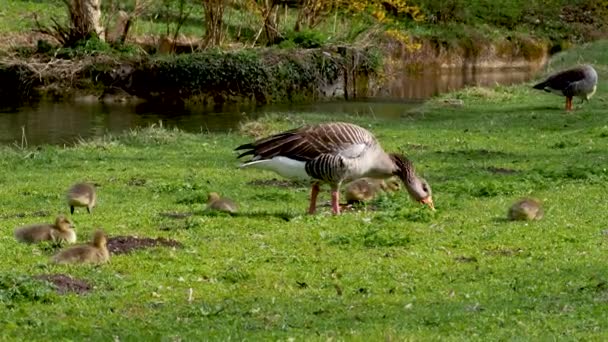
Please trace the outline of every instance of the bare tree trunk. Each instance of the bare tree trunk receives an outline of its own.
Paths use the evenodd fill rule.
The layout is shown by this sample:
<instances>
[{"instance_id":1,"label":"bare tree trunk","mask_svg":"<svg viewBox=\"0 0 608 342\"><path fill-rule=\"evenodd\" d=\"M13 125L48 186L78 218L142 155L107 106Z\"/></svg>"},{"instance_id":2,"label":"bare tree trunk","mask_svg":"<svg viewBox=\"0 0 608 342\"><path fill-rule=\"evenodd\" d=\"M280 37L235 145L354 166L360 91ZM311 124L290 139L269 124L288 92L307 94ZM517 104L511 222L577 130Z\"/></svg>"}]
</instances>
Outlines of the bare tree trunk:
<instances>
[{"instance_id":1,"label":"bare tree trunk","mask_svg":"<svg viewBox=\"0 0 608 342\"><path fill-rule=\"evenodd\" d=\"M271 45L276 43L279 38L278 23L279 15L278 17L279 7L275 0L265 0L265 9L267 12L264 16L264 29L268 44Z\"/></svg>"},{"instance_id":2,"label":"bare tree trunk","mask_svg":"<svg viewBox=\"0 0 608 342\"><path fill-rule=\"evenodd\" d=\"M81 13L82 23L80 23L81 27L86 28L86 31L90 33L94 33L99 39L103 40L103 28L101 24L101 0L73 0L78 4L75 4Z\"/></svg>"},{"instance_id":3,"label":"bare tree trunk","mask_svg":"<svg viewBox=\"0 0 608 342\"><path fill-rule=\"evenodd\" d=\"M203 4L205 12L205 26L206 30L205 34L204 43L204 47L219 46L223 40L224 34L223 16L226 6L229 4L230 0L204 0Z\"/></svg>"}]
</instances>

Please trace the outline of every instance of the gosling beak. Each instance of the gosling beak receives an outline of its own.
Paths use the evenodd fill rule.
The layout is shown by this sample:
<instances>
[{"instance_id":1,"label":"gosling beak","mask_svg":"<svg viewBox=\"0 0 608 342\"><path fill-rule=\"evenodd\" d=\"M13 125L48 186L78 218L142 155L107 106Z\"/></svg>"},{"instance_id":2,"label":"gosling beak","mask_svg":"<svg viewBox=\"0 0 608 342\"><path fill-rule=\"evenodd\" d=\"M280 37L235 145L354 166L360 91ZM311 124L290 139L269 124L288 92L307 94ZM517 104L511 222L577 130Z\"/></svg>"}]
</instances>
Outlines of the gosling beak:
<instances>
[{"instance_id":1,"label":"gosling beak","mask_svg":"<svg viewBox=\"0 0 608 342\"><path fill-rule=\"evenodd\" d=\"M431 210L435 211L435 209L433 201L431 196L429 196L421 200L420 201L421 204L425 204L428 205Z\"/></svg>"}]
</instances>

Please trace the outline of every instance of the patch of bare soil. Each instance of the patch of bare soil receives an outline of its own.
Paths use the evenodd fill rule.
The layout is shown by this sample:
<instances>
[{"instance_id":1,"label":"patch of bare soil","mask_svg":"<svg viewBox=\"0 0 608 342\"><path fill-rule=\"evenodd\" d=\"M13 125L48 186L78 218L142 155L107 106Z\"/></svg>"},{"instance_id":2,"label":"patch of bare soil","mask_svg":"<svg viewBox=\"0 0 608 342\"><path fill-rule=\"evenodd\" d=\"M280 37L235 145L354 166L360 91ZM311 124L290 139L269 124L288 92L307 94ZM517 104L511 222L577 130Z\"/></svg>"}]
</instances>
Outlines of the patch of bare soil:
<instances>
[{"instance_id":1,"label":"patch of bare soil","mask_svg":"<svg viewBox=\"0 0 608 342\"><path fill-rule=\"evenodd\" d=\"M143 186L146 184L147 180L142 178L132 177L128 182L127 180L127 185L132 186Z\"/></svg>"},{"instance_id":2,"label":"patch of bare soil","mask_svg":"<svg viewBox=\"0 0 608 342\"><path fill-rule=\"evenodd\" d=\"M46 274L42 275L34 276L34 279L44 280L54 285L58 294L66 294L70 292L79 294L83 294L91 291L93 287L86 282L82 280L70 277L70 276L62 274Z\"/></svg>"},{"instance_id":3,"label":"patch of bare soil","mask_svg":"<svg viewBox=\"0 0 608 342\"><path fill-rule=\"evenodd\" d=\"M29 213L22 213L6 214L0 215L0 219L4 219L21 218L28 216L31 217L45 217L51 214L50 213L50 212L42 210L38 211L36 211Z\"/></svg>"},{"instance_id":4,"label":"patch of bare soil","mask_svg":"<svg viewBox=\"0 0 608 342\"><path fill-rule=\"evenodd\" d=\"M189 212L164 212L159 214L160 216L175 219L183 219L192 216L193 214Z\"/></svg>"},{"instance_id":5,"label":"patch of bare soil","mask_svg":"<svg viewBox=\"0 0 608 342\"><path fill-rule=\"evenodd\" d=\"M304 183L294 181L290 180L285 180L273 178L274 179L265 180L259 179L261 180L255 180L248 183L248 185L259 186L270 186L288 188L300 187L304 186Z\"/></svg>"},{"instance_id":6,"label":"patch of bare soil","mask_svg":"<svg viewBox=\"0 0 608 342\"><path fill-rule=\"evenodd\" d=\"M183 245L179 242L175 240L162 238L141 238L133 236L116 236L108 239L107 248L113 254L125 254L135 250L148 248L160 246L165 247L182 247Z\"/></svg>"},{"instance_id":7,"label":"patch of bare soil","mask_svg":"<svg viewBox=\"0 0 608 342\"><path fill-rule=\"evenodd\" d=\"M490 167L486 168L486 170L492 173L497 174L513 174L519 172L516 170L507 168L495 167Z\"/></svg>"}]
</instances>

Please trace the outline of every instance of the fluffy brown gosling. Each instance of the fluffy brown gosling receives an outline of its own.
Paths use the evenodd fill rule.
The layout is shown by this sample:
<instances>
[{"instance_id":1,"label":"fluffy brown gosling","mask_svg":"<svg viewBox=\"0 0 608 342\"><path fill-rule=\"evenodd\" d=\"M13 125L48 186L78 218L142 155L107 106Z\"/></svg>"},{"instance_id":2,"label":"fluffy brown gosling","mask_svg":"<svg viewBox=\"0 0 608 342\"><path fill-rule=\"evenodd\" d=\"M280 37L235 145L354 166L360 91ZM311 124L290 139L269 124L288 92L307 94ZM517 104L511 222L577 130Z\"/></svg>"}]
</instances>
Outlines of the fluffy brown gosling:
<instances>
[{"instance_id":1,"label":"fluffy brown gosling","mask_svg":"<svg viewBox=\"0 0 608 342\"><path fill-rule=\"evenodd\" d=\"M348 204L351 204L369 201L375 198L380 191L391 192L400 190L400 184L396 179L392 178L387 179L387 180L370 178L364 177L347 184L345 191L345 197Z\"/></svg>"},{"instance_id":2,"label":"fluffy brown gosling","mask_svg":"<svg viewBox=\"0 0 608 342\"><path fill-rule=\"evenodd\" d=\"M509 220L539 220L543 217L544 213L540 201L530 198L522 198L513 204L510 208L507 215Z\"/></svg>"},{"instance_id":3,"label":"fluffy brown gosling","mask_svg":"<svg viewBox=\"0 0 608 342\"><path fill-rule=\"evenodd\" d=\"M214 192L210 192L208 196L206 210L222 211L224 212L235 213L238 211L238 207L235 202L228 198L221 198L218 193Z\"/></svg>"},{"instance_id":4,"label":"fluffy brown gosling","mask_svg":"<svg viewBox=\"0 0 608 342\"><path fill-rule=\"evenodd\" d=\"M382 188L386 187L384 180L378 179L369 178L361 178L347 184L345 191L345 198L348 204L351 204L369 201L373 199L376 195Z\"/></svg>"},{"instance_id":5,"label":"fluffy brown gosling","mask_svg":"<svg viewBox=\"0 0 608 342\"><path fill-rule=\"evenodd\" d=\"M99 264L108 262L110 258L109 252L107 248L107 240L103 230L97 230L93 236L93 241L89 244L74 246L63 250L54 256L53 255L52 262L59 264L69 264L92 263Z\"/></svg>"},{"instance_id":6,"label":"fluffy brown gosling","mask_svg":"<svg viewBox=\"0 0 608 342\"><path fill-rule=\"evenodd\" d=\"M76 242L76 234L70 221L64 215L58 215L54 224L35 224L17 228L14 232L14 236L18 241L26 243L37 243L43 241L53 241L73 243Z\"/></svg>"},{"instance_id":7,"label":"fluffy brown gosling","mask_svg":"<svg viewBox=\"0 0 608 342\"><path fill-rule=\"evenodd\" d=\"M70 208L70 213L73 214L75 207L86 207L89 214L90 214L92 209L96 204L96 191L95 187L91 184L87 183L77 183L70 188L67 193L67 201Z\"/></svg>"}]
</instances>

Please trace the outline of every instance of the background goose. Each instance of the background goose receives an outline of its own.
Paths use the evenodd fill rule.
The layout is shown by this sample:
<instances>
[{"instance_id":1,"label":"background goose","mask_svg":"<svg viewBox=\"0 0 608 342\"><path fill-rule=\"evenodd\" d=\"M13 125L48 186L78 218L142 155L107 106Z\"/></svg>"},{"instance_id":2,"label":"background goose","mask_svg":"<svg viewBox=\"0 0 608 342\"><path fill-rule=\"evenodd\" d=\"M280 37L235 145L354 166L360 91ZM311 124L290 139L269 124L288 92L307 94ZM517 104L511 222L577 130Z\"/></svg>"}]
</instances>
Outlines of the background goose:
<instances>
[{"instance_id":1,"label":"background goose","mask_svg":"<svg viewBox=\"0 0 608 342\"><path fill-rule=\"evenodd\" d=\"M556 73L550 76L544 81L533 86L534 89L539 89L561 95L566 97L566 110L568 111L572 110L572 98L575 96L579 97L583 100L581 101L588 100L595 94L598 77L597 73L593 67L589 65L584 65Z\"/></svg>"},{"instance_id":2,"label":"background goose","mask_svg":"<svg viewBox=\"0 0 608 342\"><path fill-rule=\"evenodd\" d=\"M251 160L241 165L241 167L254 167L273 171L287 178L303 179L312 181L312 188L310 200L309 213L314 213L316 209L316 201L320 184L327 183L331 185L332 209L334 214L339 214L339 189L342 182L367 177L384 179L393 176L398 176L404 184L408 192L413 199L434 209L430 187L425 180L416 175L413 164L405 156L393 153L388 155L370 132L359 126L347 123L337 122L306 126L280 133L237 147L236 150L247 150L236 158L250 155L254 156Z\"/></svg>"}]
</instances>

